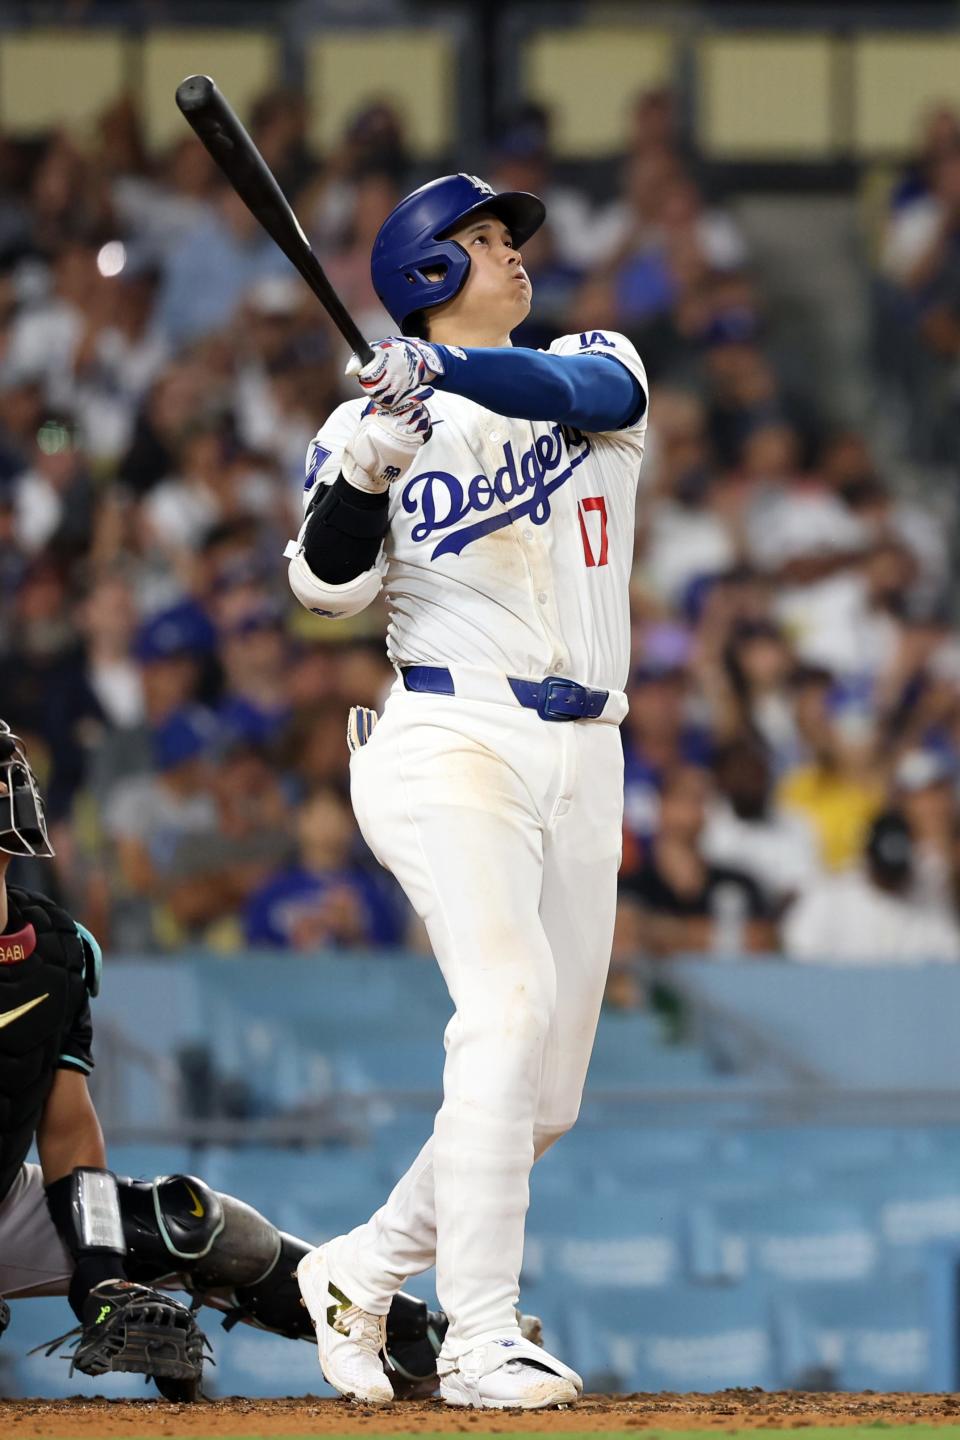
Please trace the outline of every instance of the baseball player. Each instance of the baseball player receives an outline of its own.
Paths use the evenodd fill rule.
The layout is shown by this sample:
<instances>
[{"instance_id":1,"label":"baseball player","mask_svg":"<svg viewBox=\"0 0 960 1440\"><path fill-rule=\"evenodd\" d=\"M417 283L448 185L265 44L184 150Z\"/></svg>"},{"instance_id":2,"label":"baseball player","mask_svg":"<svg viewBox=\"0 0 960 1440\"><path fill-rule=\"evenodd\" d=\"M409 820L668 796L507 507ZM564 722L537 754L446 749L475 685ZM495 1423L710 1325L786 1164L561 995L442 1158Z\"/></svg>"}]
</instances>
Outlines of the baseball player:
<instances>
[{"instance_id":1,"label":"baseball player","mask_svg":"<svg viewBox=\"0 0 960 1440\"><path fill-rule=\"evenodd\" d=\"M250 1205L212 1189L196 1176L172 1175L146 1181L117 1177L107 1168L103 1140L85 1080L92 1066L90 998L99 989L100 949L92 934L46 897L5 884L10 855L52 856L39 790L22 744L0 719L0 1336L11 1320L8 1300L67 1294L80 1322L73 1365L90 1376L120 1370L149 1375L166 1398L187 1402L200 1396L203 1338L189 1309L156 1287L187 1291L195 1307L206 1304L224 1313L226 1329L241 1321L300 1341L315 1339L295 1278L296 1264L312 1250L306 1241L279 1231ZM413 1297L397 1294L390 1309L381 1371L402 1399L431 1395L437 1384L436 1359L448 1320ZM538 1334L536 1317L520 1317L525 1334ZM23 1163L35 1137L41 1164ZM69 1337L51 1342L50 1353Z\"/></svg>"},{"instance_id":2,"label":"baseball player","mask_svg":"<svg viewBox=\"0 0 960 1440\"><path fill-rule=\"evenodd\" d=\"M402 333L379 344L365 369L351 361L362 395L338 407L308 451L304 526L287 548L291 588L308 609L329 616L353 615L386 589L389 652L398 674L379 724L366 711L352 717L351 794L360 828L376 856L399 880L426 927L456 1010L445 1034L444 1099L430 1140L374 1218L305 1257L298 1269L299 1286L316 1325L322 1371L335 1389L366 1403L392 1398L377 1359L391 1297L407 1277L436 1263L438 1296L451 1321L438 1360L441 1397L454 1406L534 1408L574 1402L583 1388L573 1370L522 1337L515 1319L531 1163L576 1121L613 941L622 808L621 722L630 649L628 582L633 553L635 493L646 427L647 388L643 366L628 339L606 330L564 336L543 352L511 347L510 336L532 305L519 249L544 220L544 205L530 193L496 193L478 178L462 174L437 179L401 201L379 230L372 254L373 286Z\"/></svg>"}]
</instances>

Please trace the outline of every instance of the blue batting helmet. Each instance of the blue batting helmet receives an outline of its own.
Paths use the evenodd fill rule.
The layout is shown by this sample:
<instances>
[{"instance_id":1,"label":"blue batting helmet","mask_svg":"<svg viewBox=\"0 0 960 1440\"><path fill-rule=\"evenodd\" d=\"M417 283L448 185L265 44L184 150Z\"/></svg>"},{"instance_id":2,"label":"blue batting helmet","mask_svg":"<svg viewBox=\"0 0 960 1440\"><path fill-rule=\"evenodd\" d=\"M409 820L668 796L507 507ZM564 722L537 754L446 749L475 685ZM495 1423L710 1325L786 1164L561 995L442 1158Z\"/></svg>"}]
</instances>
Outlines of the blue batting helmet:
<instances>
[{"instance_id":1,"label":"blue batting helmet","mask_svg":"<svg viewBox=\"0 0 960 1440\"><path fill-rule=\"evenodd\" d=\"M545 217L545 206L539 198L526 192L496 192L488 184L474 176L462 173L439 178L421 187L401 201L382 224L374 243L371 259L372 282L377 294L403 334L415 313L451 299L463 288L471 260L463 247L445 237L475 211L489 211L509 227L514 245L520 247L540 227ZM428 278L427 271L438 272L438 278Z\"/></svg>"}]
</instances>

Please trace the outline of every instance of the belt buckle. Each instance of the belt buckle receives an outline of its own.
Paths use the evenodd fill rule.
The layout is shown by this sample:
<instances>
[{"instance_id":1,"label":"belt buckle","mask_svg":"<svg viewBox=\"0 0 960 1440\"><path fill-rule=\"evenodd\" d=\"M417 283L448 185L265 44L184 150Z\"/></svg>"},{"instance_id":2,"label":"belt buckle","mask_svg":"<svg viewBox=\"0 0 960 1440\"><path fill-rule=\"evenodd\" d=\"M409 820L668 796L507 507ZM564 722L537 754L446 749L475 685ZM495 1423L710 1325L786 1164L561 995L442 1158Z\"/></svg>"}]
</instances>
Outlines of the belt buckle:
<instances>
[{"instance_id":1,"label":"belt buckle","mask_svg":"<svg viewBox=\"0 0 960 1440\"><path fill-rule=\"evenodd\" d=\"M586 709L587 692L584 686L568 678L556 676L549 676L541 683L537 703L537 715L545 721L568 721L582 718Z\"/></svg>"}]
</instances>

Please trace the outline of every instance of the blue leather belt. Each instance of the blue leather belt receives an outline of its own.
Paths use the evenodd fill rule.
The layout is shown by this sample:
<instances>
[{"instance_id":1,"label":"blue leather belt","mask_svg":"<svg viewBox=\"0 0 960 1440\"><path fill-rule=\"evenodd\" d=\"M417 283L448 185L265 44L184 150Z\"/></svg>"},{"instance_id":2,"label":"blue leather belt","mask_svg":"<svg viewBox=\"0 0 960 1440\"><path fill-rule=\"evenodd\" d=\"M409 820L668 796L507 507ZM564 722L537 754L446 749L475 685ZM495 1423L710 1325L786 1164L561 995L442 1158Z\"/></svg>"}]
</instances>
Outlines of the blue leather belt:
<instances>
[{"instance_id":1,"label":"blue leather belt","mask_svg":"<svg viewBox=\"0 0 960 1440\"><path fill-rule=\"evenodd\" d=\"M596 719L602 714L609 695L609 691L591 689L565 677L549 676L539 682L507 676L508 683L520 707L536 710L541 719L548 721L565 721L583 719ZM417 665L400 668L406 690L452 696L456 693L451 672L445 667Z\"/></svg>"}]
</instances>

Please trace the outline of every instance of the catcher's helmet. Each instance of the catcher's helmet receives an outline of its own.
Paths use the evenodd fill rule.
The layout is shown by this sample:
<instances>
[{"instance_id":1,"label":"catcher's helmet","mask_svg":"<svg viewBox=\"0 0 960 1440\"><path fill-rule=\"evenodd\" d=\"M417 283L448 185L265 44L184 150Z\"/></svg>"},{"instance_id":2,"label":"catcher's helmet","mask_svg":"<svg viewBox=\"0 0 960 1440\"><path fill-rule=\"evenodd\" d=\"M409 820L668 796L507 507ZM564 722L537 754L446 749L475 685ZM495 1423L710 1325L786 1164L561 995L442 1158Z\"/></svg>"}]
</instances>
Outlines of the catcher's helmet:
<instances>
[{"instance_id":1,"label":"catcher's helmet","mask_svg":"<svg viewBox=\"0 0 960 1440\"><path fill-rule=\"evenodd\" d=\"M8 724L0 719L0 779L7 789L0 797L0 852L23 856L51 857L55 853L49 839L41 796L21 740L12 733Z\"/></svg>"},{"instance_id":2,"label":"catcher's helmet","mask_svg":"<svg viewBox=\"0 0 960 1440\"><path fill-rule=\"evenodd\" d=\"M527 192L497 192L477 177L461 173L440 178L424 185L402 200L384 221L375 239L371 259L372 282L377 295L404 334L409 333L408 324L419 311L449 301L463 288L471 260L463 247L445 237L475 211L488 210L509 227L514 245L520 247L543 223L546 208L540 199ZM425 271L439 272L439 278L429 279Z\"/></svg>"}]
</instances>

